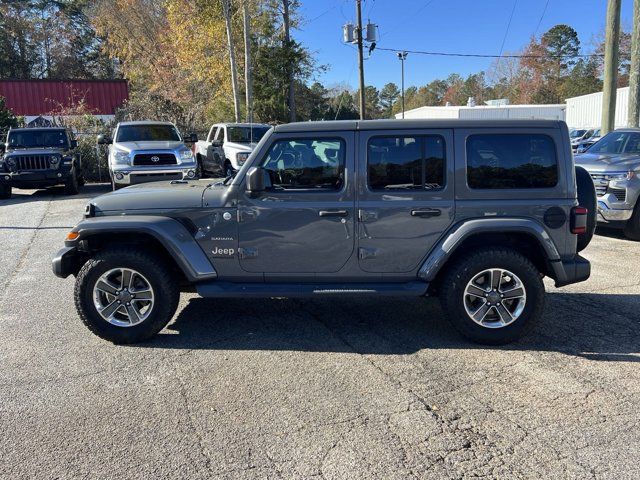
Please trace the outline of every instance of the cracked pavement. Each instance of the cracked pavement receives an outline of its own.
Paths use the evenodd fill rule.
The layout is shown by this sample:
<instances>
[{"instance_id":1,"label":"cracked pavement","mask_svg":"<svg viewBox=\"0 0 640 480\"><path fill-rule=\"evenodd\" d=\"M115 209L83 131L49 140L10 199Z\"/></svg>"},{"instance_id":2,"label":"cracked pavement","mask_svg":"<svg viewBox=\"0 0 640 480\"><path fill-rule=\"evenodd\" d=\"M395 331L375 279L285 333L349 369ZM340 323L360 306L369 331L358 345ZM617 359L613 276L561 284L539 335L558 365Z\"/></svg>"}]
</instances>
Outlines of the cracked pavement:
<instances>
[{"instance_id":1,"label":"cracked pavement","mask_svg":"<svg viewBox=\"0 0 640 480\"><path fill-rule=\"evenodd\" d=\"M87 200L107 188L90 184L80 196L67 197L58 189L37 192L16 190L12 201L0 201L0 333L0 478L323 478L327 479L486 478L573 478L632 479L640 476L640 246L615 232L599 232L585 253L593 267L590 281L558 290L547 281L548 302L543 320L522 342L498 348L480 347L463 341L442 318L438 302L433 299L207 300L183 293L175 319L155 340L135 346L113 346L92 335L79 321L72 302L73 277L62 281L51 274L50 259L62 244L65 232L80 219Z\"/></svg>"}]
</instances>

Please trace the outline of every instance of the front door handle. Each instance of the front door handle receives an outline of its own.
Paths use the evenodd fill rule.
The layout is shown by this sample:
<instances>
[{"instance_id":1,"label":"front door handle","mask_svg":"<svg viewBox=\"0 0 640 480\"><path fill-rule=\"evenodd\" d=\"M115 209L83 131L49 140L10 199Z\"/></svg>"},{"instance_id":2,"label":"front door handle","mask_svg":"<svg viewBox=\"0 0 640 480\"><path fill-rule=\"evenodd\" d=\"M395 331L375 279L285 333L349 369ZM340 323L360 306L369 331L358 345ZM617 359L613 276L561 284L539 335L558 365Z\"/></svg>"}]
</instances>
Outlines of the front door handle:
<instances>
[{"instance_id":1,"label":"front door handle","mask_svg":"<svg viewBox=\"0 0 640 480\"><path fill-rule=\"evenodd\" d=\"M441 211L440 209L429 208L425 208L423 209L412 209L411 212L411 216L416 217L421 217L425 218L434 217L440 216L442 212Z\"/></svg>"},{"instance_id":2,"label":"front door handle","mask_svg":"<svg viewBox=\"0 0 640 480\"><path fill-rule=\"evenodd\" d=\"M319 212L319 216L322 217L344 217L348 216L348 211L346 210L320 210Z\"/></svg>"}]
</instances>

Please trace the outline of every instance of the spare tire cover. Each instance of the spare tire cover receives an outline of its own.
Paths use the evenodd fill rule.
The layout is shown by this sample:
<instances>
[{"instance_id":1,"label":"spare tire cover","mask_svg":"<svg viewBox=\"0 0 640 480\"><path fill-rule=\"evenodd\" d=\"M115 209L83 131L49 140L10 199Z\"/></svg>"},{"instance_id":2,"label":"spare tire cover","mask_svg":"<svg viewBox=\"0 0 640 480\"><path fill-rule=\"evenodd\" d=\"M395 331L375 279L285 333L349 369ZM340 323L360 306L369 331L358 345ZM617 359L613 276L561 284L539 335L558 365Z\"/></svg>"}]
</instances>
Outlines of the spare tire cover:
<instances>
[{"instance_id":1,"label":"spare tire cover","mask_svg":"<svg viewBox=\"0 0 640 480\"><path fill-rule=\"evenodd\" d=\"M585 249L590 242L594 234L596 226L597 210L597 200L595 188L593 181L589 173L583 167L577 166L575 168L576 176L577 194L579 205L588 209L587 226L586 233L578 235L577 244L577 251L579 252Z\"/></svg>"}]
</instances>

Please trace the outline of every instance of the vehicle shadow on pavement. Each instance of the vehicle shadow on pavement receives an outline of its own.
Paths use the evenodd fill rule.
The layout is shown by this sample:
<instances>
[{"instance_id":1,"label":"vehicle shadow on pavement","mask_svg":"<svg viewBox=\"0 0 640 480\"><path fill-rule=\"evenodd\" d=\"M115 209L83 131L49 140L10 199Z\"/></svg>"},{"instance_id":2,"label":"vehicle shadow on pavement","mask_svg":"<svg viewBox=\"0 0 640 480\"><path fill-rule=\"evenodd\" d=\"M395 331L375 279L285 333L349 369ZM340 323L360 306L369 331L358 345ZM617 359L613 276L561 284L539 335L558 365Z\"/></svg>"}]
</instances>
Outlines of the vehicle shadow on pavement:
<instances>
[{"instance_id":1,"label":"vehicle shadow on pavement","mask_svg":"<svg viewBox=\"0 0 640 480\"><path fill-rule=\"evenodd\" d=\"M278 350L352 352L377 355L410 354L426 349L493 349L507 351L552 351L599 361L640 361L640 295L628 295L577 293L548 293L545 316L531 333L519 342L499 347L479 346L463 339L443 317L439 303L434 299L413 298L305 299L193 299L177 316L164 332L152 340L137 346L145 348L237 350Z\"/></svg>"},{"instance_id":2,"label":"vehicle shadow on pavement","mask_svg":"<svg viewBox=\"0 0 640 480\"><path fill-rule=\"evenodd\" d=\"M66 193L64 186L57 186L44 189L34 190L29 190L13 189L12 198L7 200L0 200L0 206L7 206L31 202L53 201L75 199L90 199L111 191L111 184L95 184L91 183L83 186L79 193L75 195L70 195Z\"/></svg>"},{"instance_id":3,"label":"vehicle shadow on pavement","mask_svg":"<svg viewBox=\"0 0 640 480\"><path fill-rule=\"evenodd\" d=\"M628 239L624 234L623 230L614 228L606 227L597 227L595 234L601 236L610 238L614 238L622 240L626 240L630 242L634 242L634 240Z\"/></svg>"}]
</instances>

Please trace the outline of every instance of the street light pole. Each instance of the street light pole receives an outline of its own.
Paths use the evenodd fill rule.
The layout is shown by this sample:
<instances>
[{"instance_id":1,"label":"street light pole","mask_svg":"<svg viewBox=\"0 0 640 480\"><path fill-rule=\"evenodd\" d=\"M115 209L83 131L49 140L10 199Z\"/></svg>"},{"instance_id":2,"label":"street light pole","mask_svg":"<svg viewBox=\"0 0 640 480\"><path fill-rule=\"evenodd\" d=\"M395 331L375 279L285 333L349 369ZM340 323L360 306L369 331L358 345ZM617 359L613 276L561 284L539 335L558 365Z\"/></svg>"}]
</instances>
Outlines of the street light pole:
<instances>
[{"instance_id":1,"label":"street light pole","mask_svg":"<svg viewBox=\"0 0 640 480\"><path fill-rule=\"evenodd\" d=\"M402 52L398 52L397 55L401 63L401 97L402 115L402 119L406 118L405 117L405 99L404 76L404 62L407 58L408 52L404 51Z\"/></svg>"}]
</instances>

